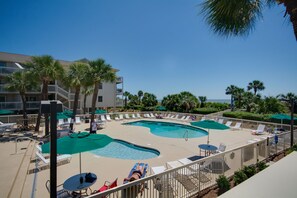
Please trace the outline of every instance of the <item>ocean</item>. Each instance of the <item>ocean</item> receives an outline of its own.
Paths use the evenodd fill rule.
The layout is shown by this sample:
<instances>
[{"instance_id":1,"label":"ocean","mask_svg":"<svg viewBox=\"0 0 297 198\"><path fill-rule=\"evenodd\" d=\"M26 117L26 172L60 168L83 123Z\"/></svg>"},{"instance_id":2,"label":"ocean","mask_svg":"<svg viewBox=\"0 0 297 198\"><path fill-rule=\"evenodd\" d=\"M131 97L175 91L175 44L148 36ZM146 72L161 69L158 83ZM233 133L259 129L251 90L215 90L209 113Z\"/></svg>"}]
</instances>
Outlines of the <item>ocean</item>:
<instances>
[{"instance_id":1,"label":"ocean","mask_svg":"<svg viewBox=\"0 0 297 198\"><path fill-rule=\"evenodd\" d=\"M222 103L226 103L230 104L231 103L231 99L207 99L206 103L207 102L213 102Z\"/></svg>"}]
</instances>

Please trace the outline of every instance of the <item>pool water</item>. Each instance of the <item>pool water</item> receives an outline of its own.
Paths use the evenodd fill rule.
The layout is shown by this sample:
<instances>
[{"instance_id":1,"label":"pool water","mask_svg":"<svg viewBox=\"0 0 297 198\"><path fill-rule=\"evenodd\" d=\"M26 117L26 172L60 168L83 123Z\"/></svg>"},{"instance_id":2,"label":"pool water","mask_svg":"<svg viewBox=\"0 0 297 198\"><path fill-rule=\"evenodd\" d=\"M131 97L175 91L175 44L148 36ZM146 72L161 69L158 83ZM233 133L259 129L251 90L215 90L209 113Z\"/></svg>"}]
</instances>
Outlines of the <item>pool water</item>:
<instances>
[{"instance_id":1,"label":"pool water","mask_svg":"<svg viewBox=\"0 0 297 198\"><path fill-rule=\"evenodd\" d=\"M141 120L141 121L126 123L126 125L139 126L145 127L149 128L152 134L163 137L172 138L195 138L200 137L207 136L207 131L194 127L186 125L181 124L164 122L148 121Z\"/></svg>"},{"instance_id":2,"label":"pool water","mask_svg":"<svg viewBox=\"0 0 297 198\"><path fill-rule=\"evenodd\" d=\"M120 140L114 140L114 141L110 143L106 146L103 148L97 149L90 152L96 155L113 158L123 159L134 160L141 160L153 158L158 157L160 154L159 150L139 146Z\"/></svg>"}]
</instances>

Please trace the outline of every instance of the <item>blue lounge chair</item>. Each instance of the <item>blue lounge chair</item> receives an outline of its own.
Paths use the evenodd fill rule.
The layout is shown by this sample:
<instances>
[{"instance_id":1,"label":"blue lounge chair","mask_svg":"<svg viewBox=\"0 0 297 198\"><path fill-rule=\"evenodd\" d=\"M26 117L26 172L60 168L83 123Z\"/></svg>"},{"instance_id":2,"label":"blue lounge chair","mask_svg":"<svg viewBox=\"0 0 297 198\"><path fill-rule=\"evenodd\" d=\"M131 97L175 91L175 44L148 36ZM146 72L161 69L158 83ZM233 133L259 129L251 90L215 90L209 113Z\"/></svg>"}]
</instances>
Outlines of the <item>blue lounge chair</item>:
<instances>
[{"instance_id":1,"label":"blue lounge chair","mask_svg":"<svg viewBox=\"0 0 297 198\"><path fill-rule=\"evenodd\" d=\"M136 163L131 170L128 176L129 179L132 175L133 173L133 172L137 170L137 166L144 167L143 172L143 174L142 174L140 179L145 177L147 172L148 164L142 163ZM124 184L128 182L129 181L125 181L123 182Z\"/></svg>"}]
</instances>

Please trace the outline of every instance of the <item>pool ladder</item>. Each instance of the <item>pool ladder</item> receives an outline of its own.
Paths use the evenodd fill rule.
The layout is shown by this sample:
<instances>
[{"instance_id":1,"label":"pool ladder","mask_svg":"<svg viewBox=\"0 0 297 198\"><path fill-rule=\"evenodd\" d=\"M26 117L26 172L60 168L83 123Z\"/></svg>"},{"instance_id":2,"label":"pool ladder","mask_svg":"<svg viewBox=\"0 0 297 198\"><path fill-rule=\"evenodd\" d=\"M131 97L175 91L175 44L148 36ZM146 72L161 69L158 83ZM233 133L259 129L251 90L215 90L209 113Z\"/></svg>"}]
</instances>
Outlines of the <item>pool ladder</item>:
<instances>
[{"instance_id":1,"label":"pool ladder","mask_svg":"<svg viewBox=\"0 0 297 198\"><path fill-rule=\"evenodd\" d=\"M184 141L188 141L188 130L186 130L183 136L183 138L186 140Z\"/></svg>"}]
</instances>

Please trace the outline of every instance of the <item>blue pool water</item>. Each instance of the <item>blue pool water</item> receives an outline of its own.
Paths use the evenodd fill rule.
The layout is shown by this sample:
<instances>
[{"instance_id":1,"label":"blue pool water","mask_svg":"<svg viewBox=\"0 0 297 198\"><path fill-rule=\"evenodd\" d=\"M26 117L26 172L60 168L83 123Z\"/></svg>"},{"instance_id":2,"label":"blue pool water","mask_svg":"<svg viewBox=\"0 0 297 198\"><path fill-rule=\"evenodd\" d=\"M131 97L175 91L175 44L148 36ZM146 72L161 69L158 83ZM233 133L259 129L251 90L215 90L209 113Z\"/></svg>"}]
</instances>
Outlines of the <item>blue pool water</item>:
<instances>
[{"instance_id":1,"label":"blue pool water","mask_svg":"<svg viewBox=\"0 0 297 198\"><path fill-rule=\"evenodd\" d=\"M158 157L160 154L159 150L139 146L120 140L115 140L103 148L97 149L90 152L96 155L113 158L125 159L134 160L141 160L153 158Z\"/></svg>"},{"instance_id":2,"label":"blue pool water","mask_svg":"<svg viewBox=\"0 0 297 198\"><path fill-rule=\"evenodd\" d=\"M149 121L145 121L141 120L141 121L126 123L126 125L140 126L149 128L151 132L155 135L170 138L195 138L200 137L207 136L207 131L194 127L186 125L174 123L163 122Z\"/></svg>"}]
</instances>

